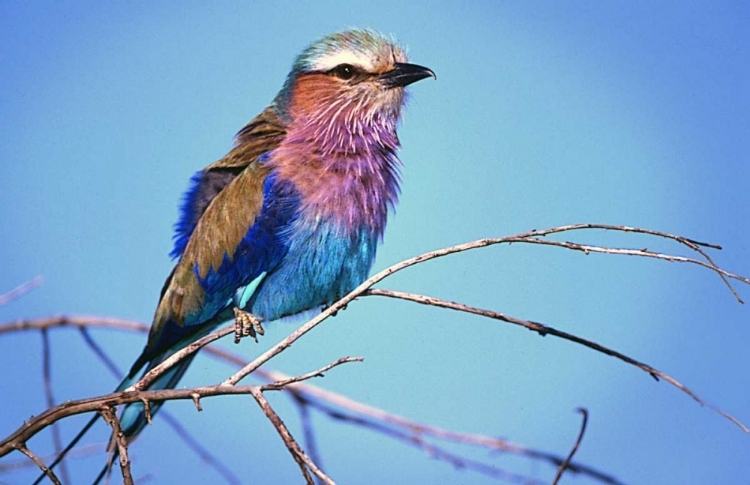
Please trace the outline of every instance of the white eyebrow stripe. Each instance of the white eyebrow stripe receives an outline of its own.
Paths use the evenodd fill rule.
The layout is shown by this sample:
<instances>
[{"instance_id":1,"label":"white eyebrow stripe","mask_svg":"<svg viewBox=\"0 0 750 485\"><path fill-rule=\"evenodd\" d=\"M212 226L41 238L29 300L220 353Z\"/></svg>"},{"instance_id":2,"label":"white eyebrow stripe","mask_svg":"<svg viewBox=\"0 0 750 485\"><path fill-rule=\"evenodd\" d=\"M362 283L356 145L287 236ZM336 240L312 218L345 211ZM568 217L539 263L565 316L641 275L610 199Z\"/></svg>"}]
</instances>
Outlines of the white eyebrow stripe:
<instances>
[{"instance_id":1,"label":"white eyebrow stripe","mask_svg":"<svg viewBox=\"0 0 750 485\"><path fill-rule=\"evenodd\" d=\"M315 60L314 67L316 71L327 71L341 64L349 64L367 71L373 71L374 69L370 58L363 53L361 53L347 50L334 52L328 55L322 56Z\"/></svg>"}]
</instances>

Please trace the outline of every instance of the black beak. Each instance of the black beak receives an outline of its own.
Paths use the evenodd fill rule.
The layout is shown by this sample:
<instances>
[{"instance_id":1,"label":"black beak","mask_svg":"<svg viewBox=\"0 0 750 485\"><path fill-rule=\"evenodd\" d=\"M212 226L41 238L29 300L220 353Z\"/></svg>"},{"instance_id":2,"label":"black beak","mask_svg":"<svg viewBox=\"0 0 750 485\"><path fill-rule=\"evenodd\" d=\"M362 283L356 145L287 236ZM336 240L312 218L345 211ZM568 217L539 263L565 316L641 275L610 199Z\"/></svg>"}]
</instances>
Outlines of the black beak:
<instances>
[{"instance_id":1,"label":"black beak","mask_svg":"<svg viewBox=\"0 0 750 485\"><path fill-rule=\"evenodd\" d=\"M379 76L382 83L388 88L403 87L428 77L432 77L436 79L435 73L429 68L414 64L404 63L395 63L395 67L390 71L384 73Z\"/></svg>"}]
</instances>

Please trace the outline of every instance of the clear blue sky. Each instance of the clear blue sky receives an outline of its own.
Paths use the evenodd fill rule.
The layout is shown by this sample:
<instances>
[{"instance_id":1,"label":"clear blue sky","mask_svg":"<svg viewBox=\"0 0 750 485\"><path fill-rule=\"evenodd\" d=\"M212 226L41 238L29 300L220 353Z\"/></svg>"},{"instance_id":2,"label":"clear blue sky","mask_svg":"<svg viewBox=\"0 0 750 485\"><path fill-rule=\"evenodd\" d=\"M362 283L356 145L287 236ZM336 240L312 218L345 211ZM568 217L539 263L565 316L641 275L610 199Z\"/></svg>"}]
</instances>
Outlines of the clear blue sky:
<instances>
[{"instance_id":1,"label":"clear blue sky","mask_svg":"<svg viewBox=\"0 0 750 485\"><path fill-rule=\"evenodd\" d=\"M376 261L376 270L425 251L465 241L582 221L647 227L722 244L715 261L729 270L749 275L750 85L750 6L745 2L437 2L287 3L123 2L115 5L93 2L3 2L0 6L0 293L41 274L44 286L0 310L0 321L65 313L110 316L149 321L171 262L168 256L179 197L192 173L225 154L237 130L272 100L298 51L321 36L348 26L370 27L393 35L408 46L412 61L433 68L439 78L414 84L402 128L403 194ZM590 409L589 431L576 458L633 484L738 483L750 476L750 436L670 386L620 362L575 345L496 322L375 298L359 301L304 339L270 366L288 373L306 372L345 355L365 356L365 362L336 369L316 384L410 418L460 431L488 434L565 455L579 429L578 405ZM384 282L382 287L428 294L547 323L614 347L673 375L714 404L750 423L749 333L748 306L739 305L713 273L684 265L514 245L427 263ZM251 398L207 399L200 415L186 402L168 406L206 446L220 454L247 483L300 483L298 469ZM451 467L402 444L317 417L318 439L328 472L341 483L491 483L486 477ZM40 335L21 334L0 338L1 436L45 408L40 375ZM209 483L219 479L158 420L132 448L135 476L152 475L152 483ZM55 392L59 401L108 393L117 383L71 331L52 332ZM94 333L122 368L127 368L145 343L143 335ZM674 246L645 238L593 233L575 235L578 241L673 251ZM200 357L183 383L193 385L218 382L231 369ZM500 455L488 455L497 466L550 482L554 469ZM252 357L293 330L294 323L270 324L260 344L224 345ZM77 483L85 483L104 458L72 460ZM296 413L283 395L269 396L295 433L300 434ZM29 444L40 454L51 451L49 434ZM0 476L1 483L27 483L30 472ZM62 429L69 437L83 420L67 420ZM108 433L103 425L88 440L103 443ZM466 456L485 459L488 453L469 449ZM562 483L595 483L568 475Z\"/></svg>"}]
</instances>

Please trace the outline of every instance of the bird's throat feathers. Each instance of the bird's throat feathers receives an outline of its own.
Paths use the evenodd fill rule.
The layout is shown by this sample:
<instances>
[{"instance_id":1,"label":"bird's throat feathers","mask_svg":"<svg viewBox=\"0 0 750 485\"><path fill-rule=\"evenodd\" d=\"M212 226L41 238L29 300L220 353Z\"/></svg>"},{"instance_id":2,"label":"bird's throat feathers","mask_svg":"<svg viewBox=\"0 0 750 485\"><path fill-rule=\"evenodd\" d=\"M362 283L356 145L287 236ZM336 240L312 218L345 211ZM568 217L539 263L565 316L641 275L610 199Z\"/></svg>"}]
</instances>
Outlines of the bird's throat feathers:
<instances>
[{"instance_id":1,"label":"bird's throat feathers","mask_svg":"<svg viewBox=\"0 0 750 485\"><path fill-rule=\"evenodd\" d=\"M389 150L394 153L399 146L396 129L400 119L401 109L406 95L404 89L374 89L366 84L358 87L342 90L340 83L329 75L318 73L300 75L291 87L290 99L287 106L290 122L287 137L290 142L305 142L323 156L332 155L363 154L375 150Z\"/></svg>"},{"instance_id":2,"label":"bird's throat feathers","mask_svg":"<svg viewBox=\"0 0 750 485\"><path fill-rule=\"evenodd\" d=\"M288 103L290 122L287 126L287 135L278 147L270 153L266 163L284 180L291 182L300 193L301 212L311 224L323 219L331 221L347 234L352 235L366 228L379 237L383 234L389 209L394 208L399 192L399 161L396 155L399 144L396 129L399 121L403 90L392 90L393 99L342 96L330 78L322 74L300 75Z\"/></svg>"}]
</instances>

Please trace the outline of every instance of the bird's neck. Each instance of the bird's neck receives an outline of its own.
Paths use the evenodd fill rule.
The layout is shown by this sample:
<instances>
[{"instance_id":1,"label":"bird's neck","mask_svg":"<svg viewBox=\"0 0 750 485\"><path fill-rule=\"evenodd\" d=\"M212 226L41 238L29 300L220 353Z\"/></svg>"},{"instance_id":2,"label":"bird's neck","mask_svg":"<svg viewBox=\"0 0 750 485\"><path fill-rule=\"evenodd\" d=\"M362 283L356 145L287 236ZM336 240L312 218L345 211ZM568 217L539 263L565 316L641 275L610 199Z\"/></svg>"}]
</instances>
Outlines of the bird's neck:
<instances>
[{"instance_id":1,"label":"bird's neck","mask_svg":"<svg viewBox=\"0 0 750 485\"><path fill-rule=\"evenodd\" d=\"M267 164L284 180L291 182L299 192L303 207L301 224L318 224L322 221L334 224L343 234L354 236L364 230L376 237L382 237L389 211L396 203L399 191L399 161L395 153L399 145L395 130L395 123L359 123L354 133L351 127L335 127L331 133L311 120L295 120L287 128L287 136L273 152Z\"/></svg>"}]
</instances>

